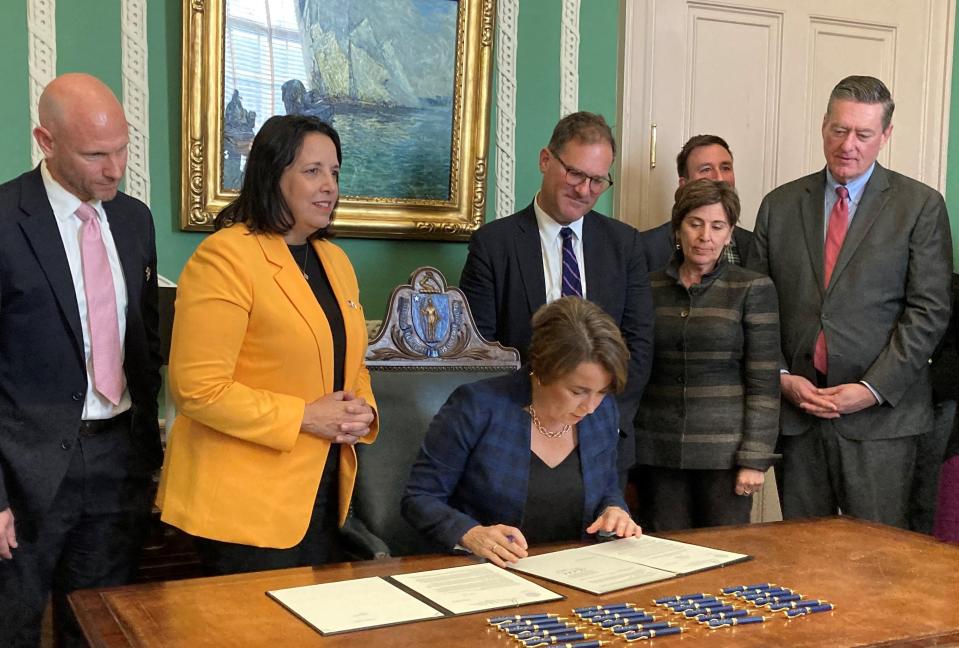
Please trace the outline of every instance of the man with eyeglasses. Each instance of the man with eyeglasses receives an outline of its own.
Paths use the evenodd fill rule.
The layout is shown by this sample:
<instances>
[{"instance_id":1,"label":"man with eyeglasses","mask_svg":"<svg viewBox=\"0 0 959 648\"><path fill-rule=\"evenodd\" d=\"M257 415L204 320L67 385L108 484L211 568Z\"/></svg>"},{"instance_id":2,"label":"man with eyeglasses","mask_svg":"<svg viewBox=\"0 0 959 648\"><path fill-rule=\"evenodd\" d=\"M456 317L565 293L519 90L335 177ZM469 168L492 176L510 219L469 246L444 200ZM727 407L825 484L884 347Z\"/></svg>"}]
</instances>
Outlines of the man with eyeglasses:
<instances>
[{"instance_id":1,"label":"man with eyeglasses","mask_svg":"<svg viewBox=\"0 0 959 648\"><path fill-rule=\"evenodd\" d=\"M681 187L688 182L703 178L724 181L735 187L735 176L732 153L726 141L717 135L702 134L693 136L686 142L677 156L678 186ZM671 222L668 218L662 225L641 232L646 255L647 265L650 272L664 269L675 252L676 244ZM734 229L730 244L723 250L723 257L726 262L745 266L745 255L751 246L752 232L737 225Z\"/></svg>"},{"instance_id":2,"label":"man with eyeglasses","mask_svg":"<svg viewBox=\"0 0 959 648\"><path fill-rule=\"evenodd\" d=\"M618 398L620 417L619 467L622 484L635 456L633 419L650 372L653 334L652 303L644 253L637 229L591 210L601 194L613 184L609 173L615 157L615 142L609 126L601 115L579 111L560 119L546 148L541 149L538 162L543 177L540 189L530 205L515 214L490 222L472 234L460 285L468 300L480 333L487 338L518 349L525 362L531 335L530 318L539 307L564 295L582 296L602 307L618 324L631 354L627 388Z\"/></svg>"}]
</instances>

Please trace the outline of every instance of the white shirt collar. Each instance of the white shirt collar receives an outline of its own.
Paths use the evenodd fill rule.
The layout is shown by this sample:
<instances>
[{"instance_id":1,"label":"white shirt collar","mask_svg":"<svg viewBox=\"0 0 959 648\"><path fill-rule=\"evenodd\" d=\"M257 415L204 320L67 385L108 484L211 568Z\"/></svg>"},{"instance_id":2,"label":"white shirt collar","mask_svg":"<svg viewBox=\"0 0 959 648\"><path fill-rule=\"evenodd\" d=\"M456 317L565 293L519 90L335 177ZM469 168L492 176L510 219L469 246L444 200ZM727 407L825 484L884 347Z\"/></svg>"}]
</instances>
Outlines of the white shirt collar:
<instances>
[{"instance_id":1,"label":"white shirt collar","mask_svg":"<svg viewBox=\"0 0 959 648\"><path fill-rule=\"evenodd\" d=\"M539 191L533 201L533 206L539 230L545 235L548 240L558 239L562 228L567 226L562 225L555 220L541 208L538 202ZM582 240L583 217L567 225L572 229L577 240Z\"/></svg>"},{"instance_id":2,"label":"white shirt collar","mask_svg":"<svg viewBox=\"0 0 959 648\"><path fill-rule=\"evenodd\" d=\"M71 218L83 201L70 192L51 175L44 159L39 167L49 203L57 220L64 222ZM95 200L88 203L95 209L102 223L104 213L101 201Z\"/></svg>"}]
</instances>

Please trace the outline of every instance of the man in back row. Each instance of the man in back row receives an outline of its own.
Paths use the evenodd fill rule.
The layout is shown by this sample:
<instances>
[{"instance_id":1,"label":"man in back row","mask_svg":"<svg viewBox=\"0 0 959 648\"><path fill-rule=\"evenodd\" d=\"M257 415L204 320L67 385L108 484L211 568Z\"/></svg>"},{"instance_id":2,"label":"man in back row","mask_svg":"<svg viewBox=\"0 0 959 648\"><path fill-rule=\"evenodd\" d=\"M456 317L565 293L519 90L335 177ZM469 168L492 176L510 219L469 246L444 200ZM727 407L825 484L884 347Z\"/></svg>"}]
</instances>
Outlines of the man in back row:
<instances>
[{"instance_id":1,"label":"man in back row","mask_svg":"<svg viewBox=\"0 0 959 648\"><path fill-rule=\"evenodd\" d=\"M471 236L468 255L459 284L468 300L480 333L486 338L518 349L525 362L531 335L530 319L537 308L562 296L577 294L597 304L618 324L631 355L626 390L619 397L620 416L619 469L622 484L635 456L633 420L649 374L652 355L653 319L651 292L639 232L630 226L591 210L601 194L613 184L609 173L615 157L615 140L603 116L581 111L562 118L556 126L548 145L539 152L539 167L543 177L540 190L528 207L510 216L486 224Z\"/></svg>"},{"instance_id":2,"label":"man in back row","mask_svg":"<svg viewBox=\"0 0 959 648\"><path fill-rule=\"evenodd\" d=\"M880 166L875 160L892 133L893 100L884 83L872 77L854 76L844 79L832 90L821 128L826 169L774 189L762 200L747 266L770 276L777 288L780 303L783 483L782 504L785 518L834 515L836 511L904 528L918 436L933 425L929 360L949 321L952 256L948 217L942 196L930 187Z\"/></svg>"},{"instance_id":3,"label":"man in back row","mask_svg":"<svg viewBox=\"0 0 959 648\"><path fill-rule=\"evenodd\" d=\"M689 181L705 178L726 182L735 187L735 175L731 150L724 139L716 135L702 134L692 137L686 142L677 156L678 187L682 187ZM665 268L677 248L671 222L668 218L662 225L646 230L641 233L649 273ZM752 236L750 231L737 225L734 229L731 241L723 253L726 261L738 265L744 265L744 256L750 248Z\"/></svg>"}]
</instances>

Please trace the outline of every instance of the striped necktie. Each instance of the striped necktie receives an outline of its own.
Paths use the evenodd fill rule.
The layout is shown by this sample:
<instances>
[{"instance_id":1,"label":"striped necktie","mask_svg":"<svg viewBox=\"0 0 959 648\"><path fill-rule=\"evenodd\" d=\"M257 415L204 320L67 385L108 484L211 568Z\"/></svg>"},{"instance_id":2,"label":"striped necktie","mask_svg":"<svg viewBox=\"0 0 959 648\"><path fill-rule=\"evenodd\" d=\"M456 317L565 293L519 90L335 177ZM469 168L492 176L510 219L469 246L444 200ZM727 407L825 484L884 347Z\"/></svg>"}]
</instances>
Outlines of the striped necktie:
<instances>
[{"instance_id":1,"label":"striped necktie","mask_svg":"<svg viewBox=\"0 0 959 648\"><path fill-rule=\"evenodd\" d=\"M563 227L560 232L562 239L562 278L561 295L582 297L582 282L577 259L573 245L573 232L571 228L567 227Z\"/></svg>"}]
</instances>

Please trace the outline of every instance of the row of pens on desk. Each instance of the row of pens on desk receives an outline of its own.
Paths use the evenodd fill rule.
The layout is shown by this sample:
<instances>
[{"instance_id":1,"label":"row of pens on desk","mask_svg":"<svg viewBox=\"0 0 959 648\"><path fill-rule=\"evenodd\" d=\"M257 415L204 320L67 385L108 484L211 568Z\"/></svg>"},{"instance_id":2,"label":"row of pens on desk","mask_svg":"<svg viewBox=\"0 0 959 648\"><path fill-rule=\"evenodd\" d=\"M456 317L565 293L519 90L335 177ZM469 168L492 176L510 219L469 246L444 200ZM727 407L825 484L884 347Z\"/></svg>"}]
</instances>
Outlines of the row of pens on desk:
<instances>
[{"instance_id":1,"label":"row of pens on desk","mask_svg":"<svg viewBox=\"0 0 959 648\"><path fill-rule=\"evenodd\" d=\"M599 637L633 642L680 634L686 630L681 621L697 622L711 629L716 629L770 621L773 617L752 613L756 611L778 612L789 618L833 610L835 606L823 600L807 598L789 588L765 583L722 588L720 596L703 593L682 594L655 599L653 603L672 615L669 621L666 616L652 614L632 603L598 605L573 609L570 617L552 613L499 616L488 619L489 624L528 648L547 646L554 648L595 648L611 643Z\"/></svg>"}]
</instances>

